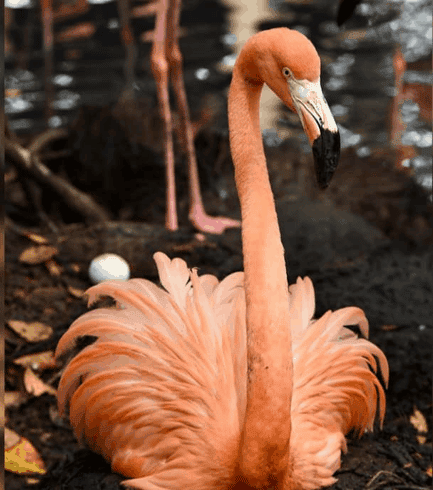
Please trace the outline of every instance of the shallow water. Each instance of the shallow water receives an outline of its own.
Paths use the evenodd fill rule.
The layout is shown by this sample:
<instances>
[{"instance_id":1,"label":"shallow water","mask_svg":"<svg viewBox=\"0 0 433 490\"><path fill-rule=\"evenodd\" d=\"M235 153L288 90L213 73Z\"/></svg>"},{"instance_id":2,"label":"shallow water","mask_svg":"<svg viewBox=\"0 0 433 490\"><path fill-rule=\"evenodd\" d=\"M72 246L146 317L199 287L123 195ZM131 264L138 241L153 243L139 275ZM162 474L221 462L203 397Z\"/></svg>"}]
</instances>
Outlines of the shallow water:
<instances>
[{"instance_id":1,"label":"shallow water","mask_svg":"<svg viewBox=\"0 0 433 490\"><path fill-rule=\"evenodd\" d=\"M431 54L431 13L423 0L412 1L374 2L361 4L347 26L340 29L335 22L337 2L321 1L258 1L255 11L245 8L242 2L227 0L227 4L209 0L201 1L190 0L184 2L181 21L182 29L181 47L185 61L185 80L192 111L200 109L203 97L210 94L216 97L224 108L226 89L230 80L230 69L236 57L235 52L254 31L283 25L300 30L313 41L322 58L322 81L324 92L341 130L343 147L355 146L358 156L366 158L378 148L389 147L391 139L404 150L398 165L412 168L418 181L431 190L432 141L431 124L431 99L420 96L421 90L432 86L432 75L429 63L423 63ZM120 42L117 6L115 1L104 2L92 0L86 12L55 24L54 74L53 78L54 94L48 126L60 127L70 125L81 105L102 105L115 102L125 87L124 66L124 50ZM38 9L28 2L26 7L8 9L13 15L7 32L5 78L5 109L11 128L20 134L41 132L46 126L44 111L44 55L42 47L42 31ZM265 91L261 114L265 143L275 146L286 137L299 132L300 125L296 118L286 114L272 94ZM153 17L134 17L132 24L139 51L134 86L135 95L155 98L155 89L149 66L150 39L139 39L153 28ZM413 63L404 74L405 97L394 99L397 93L393 59L399 43L407 60ZM393 107L400 125L397 129L391 124ZM220 117L217 124L225 130L226 118ZM6 6L18 7L18 2L9 1ZM134 8L142 4L132 2Z\"/></svg>"}]
</instances>

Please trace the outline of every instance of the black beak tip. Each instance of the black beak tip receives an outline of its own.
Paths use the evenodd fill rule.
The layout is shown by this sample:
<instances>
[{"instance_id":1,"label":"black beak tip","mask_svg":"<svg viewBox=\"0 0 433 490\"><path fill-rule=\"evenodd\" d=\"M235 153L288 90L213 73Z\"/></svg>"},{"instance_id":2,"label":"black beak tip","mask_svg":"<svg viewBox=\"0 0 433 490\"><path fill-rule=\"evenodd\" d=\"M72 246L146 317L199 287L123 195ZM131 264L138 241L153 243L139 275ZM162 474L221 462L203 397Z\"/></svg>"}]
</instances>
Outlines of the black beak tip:
<instances>
[{"instance_id":1,"label":"black beak tip","mask_svg":"<svg viewBox=\"0 0 433 490\"><path fill-rule=\"evenodd\" d=\"M336 132L321 128L321 136L314 141L312 148L316 173L316 176L318 184L321 189L326 189L329 185L335 171L338 165L340 152L340 136L338 131Z\"/></svg>"}]
</instances>

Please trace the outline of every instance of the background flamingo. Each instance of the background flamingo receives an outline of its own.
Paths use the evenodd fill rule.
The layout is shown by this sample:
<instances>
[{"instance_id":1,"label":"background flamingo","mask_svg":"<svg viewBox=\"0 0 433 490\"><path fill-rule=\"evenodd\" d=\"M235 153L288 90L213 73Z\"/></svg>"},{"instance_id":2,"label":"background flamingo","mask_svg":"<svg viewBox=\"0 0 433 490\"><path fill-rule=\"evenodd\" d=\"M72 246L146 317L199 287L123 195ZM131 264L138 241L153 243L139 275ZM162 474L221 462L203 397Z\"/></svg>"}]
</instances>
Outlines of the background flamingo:
<instances>
[{"instance_id":1,"label":"background flamingo","mask_svg":"<svg viewBox=\"0 0 433 490\"><path fill-rule=\"evenodd\" d=\"M361 309L347 307L314 320L314 291L310 278L299 279L288 288L282 243L261 140L258 107L262 86L266 82L288 107L297 111L313 148L318 182L324 188L329 182L337 163L339 148L338 131L320 88L320 60L312 44L301 33L280 27L256 34L246 43L236 63L229 95L230 140L242 213L242 235L245 272L232 274L220 282L212 275L198 276L195 270L189 271L184 261L158 253L154 256L164 290L145 280L134 279L127 282L105 282L88 290L90 304L105 294L116 299L117 309L97 309L78 318L60 341L55 355L60 358L73 348L80 337L93 335L97 340L83 349L67 366L58 389L59 409L68 412L77 437L111 462L112 469L133 479L123 482L132 488L147 489L177 488L218 489L251 486L257 488L312 489L333 483L335 470L339 468L341 451L346 449L345 434L352 429L359 433L372 429L379 402L379 418L382 423L385 406L384 392L376 373L387 383L388 367L384 354L366 339L369 325ZM359 325L360 338L344 325Z\"/></svg>"},{"instance_id":2,"label":"background flamingo","mask_svg":"<svg viewBox=\"0 0 433 490\"><path fill-rule=\"evenodd\" d=\"M390 144L396 151L395 167L402 168L410 164L410 160L418 155L417 144L407 138L405 144L404 135L408 130L408 123L402 112L402 106L406 102L419 112L419 119L424 122L431 123L431 83L422 83L405 80L405 73L412 70L428 72L431 65L431 4L425 0L406 1L402 0L398 2L365 2L364 16L368 18L369 30L368 37L374 38L375 33L377 38L384 37L393 39L396 43L396 48L393 55L393 63L395 82L395 94L392 101L390 115ZM361 0L340 0L337 16L337 23L340 27L352 16Z\"/></svg>"},{"instance_id":3,"label":"background flamingo","mask_svg":"<svg viewBox=\"0 0 433 490\"><path fill-rule=\"evenodd\" d=\"M178 229L178 222L176 205L175 166L173 143L173 124L169 98L169 81L171 77L180 116L180 129L185 147L188 161L189 191L190 198L189 219L197 230L210 233L222 233L227 228L240 226L240 221L225 217L210 217L205 211L201 194L194 142L194 137L184 85L182 64L183 62L178 40L181 4L181 0L158 0L142 9L147 16L156 13L155 28L153 34L153 44L151 56L151 66L156 85L161 118L163 123L163 135L166 171L166 228L174 231ZM45 115L47 121L52 115L51 105L53 98L52 78L53 74L53 48L54 44L53 21L75 13L84 11L89 6L82 0L77 0L75 7L62 6L53 13L52 0L41 0L45 64L45 82L46 92ZM121 28L121 38L126 50L125 72L128 89L132 85L134 77L134 67L136 59L136 49L130 21L130 9L129 0L117 0Z\"/></svg>"}]
</instances>

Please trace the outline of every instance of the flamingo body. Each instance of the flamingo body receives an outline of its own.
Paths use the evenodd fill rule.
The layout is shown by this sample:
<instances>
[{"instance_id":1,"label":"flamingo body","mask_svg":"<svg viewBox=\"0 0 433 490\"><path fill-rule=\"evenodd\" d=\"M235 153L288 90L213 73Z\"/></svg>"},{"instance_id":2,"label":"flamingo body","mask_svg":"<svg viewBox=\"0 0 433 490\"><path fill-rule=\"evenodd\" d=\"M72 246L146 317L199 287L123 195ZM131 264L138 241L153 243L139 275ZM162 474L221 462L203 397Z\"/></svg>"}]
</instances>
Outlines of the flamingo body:
<instances>
[{"instance_id":1,"label":"flamingo body","mask_svg":"<svg viewBox=\"0 0 433 490\"><path fill-rule=\"evenodd\" d=\"M112 469L130 478L123 483L128 487L145 490L182 489L197 490L263 488L286 490L310 490L334 483L333 473L339 468L341 452L346 450L345 434L352 430L360 434L372 429L376 414L382 424L386 399L378 375L387 384L388 366L384 354L368 340L368 323L362 310L352 306L314 318L315 301L312 280L298 278L295 284L288 286L283 249L260 136L258 109L261 86L266 81L287 105L298 112L315 152L318 181L325 186L336 166L338 131L318 85L317 52L302 34L283 28L258 33L247 42L236 63L229 96L230 140L242 213L242 234L245 273L233 273L220 282L214 275L200 276L181 259L170 259L160 251L154 255L162 288L140 278L124 282L108 281L88 290L90 304L103 295L115 299L116 309L96 309L78 318L57 344L56 358L62 357L74 349L79 339L88 336L95 341L80 351L66 367L57 390L60 413L68 412L77 438L111 462ZM358 324L360 335L354 333L347 326ZM312 69L306 58L312 59Z\"/></svg>"},{"instance_id":2,"label":"flamingo body","mask_svg":"<svg viewBox=\"0 0 433 490\"><path fill-rule=\"evenodd\" d=\"M243 478L237 472L238 453L246 407L247 370L244 274L239 272L230 275L220 282L212 275L199 276L180 259L170 259L161 252L154 255L163 289L146 280L136 278L126 282L108 281L88 289L89 303L103 296L110 296L116 300L117 309L97 309L85 314L74 322L58 344L56 356L63 356L82 336L94 336L98 339L74 357L63 374L58 393L60 410L64 412L68 406L70 419L78 439L112 462L112 470L135 479L125 482L129 487L141 489L184 488L194 489L227 489ZM317 320L313 320L315 306L313 285L309 278L299 279L289 289L291 297L290 311L293 346L293 365L292 432L289 464L293 473L286 477L291 486L280 487L310 489L334 483L333 473L340 467L340 453L346 450L344 434L353 428L360 434L373 428L378 398L380 405L379 419L383 420L385 404L383 389L375 374L380 364L384 378L388 376L386 359L379 349L364 338L359 338L343 325L359 325L363 337L368 337L368 324L362 309L350 307L327 313Z\"/></svg>"}]
</instances>

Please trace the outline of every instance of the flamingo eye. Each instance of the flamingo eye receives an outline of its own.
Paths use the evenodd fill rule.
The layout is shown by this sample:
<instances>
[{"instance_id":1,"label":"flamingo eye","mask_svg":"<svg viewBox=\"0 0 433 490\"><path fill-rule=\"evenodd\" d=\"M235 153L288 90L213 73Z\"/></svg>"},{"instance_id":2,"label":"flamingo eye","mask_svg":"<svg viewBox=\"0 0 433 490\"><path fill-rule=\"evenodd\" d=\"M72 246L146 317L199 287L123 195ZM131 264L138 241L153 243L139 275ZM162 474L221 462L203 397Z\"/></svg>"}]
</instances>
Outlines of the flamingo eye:
<instances>
[{"instance_id":1,"label":"flamingo eye","mask_svg":"<svg viewBox=\"0 0 433 490\"><path fill-rule=\"evenodd\" d=\"M286 67L285 66L282 70L283 75L287 78L290 78L291 77L291 73L289 69Z\"/></svg>"}]
</instances>

